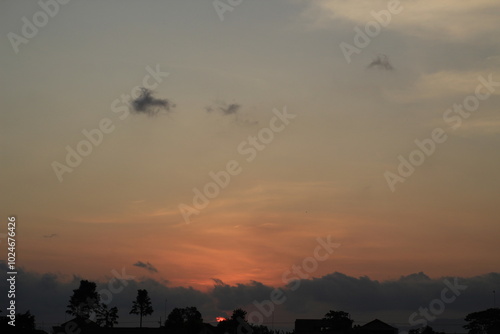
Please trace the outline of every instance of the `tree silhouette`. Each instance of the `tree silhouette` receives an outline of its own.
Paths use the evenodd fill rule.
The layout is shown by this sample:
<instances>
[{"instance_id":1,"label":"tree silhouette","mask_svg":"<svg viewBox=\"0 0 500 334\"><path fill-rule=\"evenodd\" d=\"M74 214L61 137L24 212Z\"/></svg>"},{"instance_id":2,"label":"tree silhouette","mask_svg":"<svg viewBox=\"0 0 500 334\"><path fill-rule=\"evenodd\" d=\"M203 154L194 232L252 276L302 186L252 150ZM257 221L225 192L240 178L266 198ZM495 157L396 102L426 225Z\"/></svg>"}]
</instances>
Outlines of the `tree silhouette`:
<instances>
[{"instance_id":1,"label":"tree silhouette","mask_svg":"<svg viewBox=\"0 0 500 334\"><path fill-rule=\"evenodd\" d=\"M35 316L31 314L29 310L23 314L18 313L16 316L16 326L15 326L18 331L25 332L31 331L35 330Z\"/></svg>"},{"instance_id":2,"label":"tree silhouette","mask_svg":"<svg viewBox=\"0 0 500 334\"><path fill-rule=\"evenodd\" d=\"M183 312L181 308L174 308L170 313L167 318L165 323L167 327L169 327L173 329L181 326L185 323L184 322Z\"/></svg>"},{"instance_id":3,"label":"tree silhouette","mask_svg":"<svg viewBox=\"0 0 500 334\"><path fill-rule=\"evenodd\" d=\"M237 321L239 319L246 321L247 312L244 310L240 308L237 309L233 310L232 317L231 315L231 320Z\"/></svg>"},{"instance_id":4,"label":"tree silhouette","mask_svg":"<svg viewBox=\"0 0 500 334\"><path fill-rule=\"evenodd\" d=\"M478 312L474 312L467 315L465 320L469 323L463 327L469 330L468 333L471 334L496 334L500 333L500 308L491 308L486 310Z\"/></svg>"},{"instance_id":5,"label":"tree silhouette","mask_svg":"<svg viewBox=\"0 0 500 334\"><path fill-rule=\"evenodd\" d=\"M87 280L81 280L79 288L74 290L69 302L67 313L74 316L79 317L86 319L90 319L90 313L95 312L99 307L100 297L96 290L96 284Z\"/></svg>"},{"instance_id":6,"label":"tree silhouette","mask_svg":"<svg viewBox=\"0 0 500 334\"><path fill-rule=\"evenodd\" d=\"M253 332L246 320L247 312L240 308L234 310L229 320L222 321L218 323L217 328L221 330L221 332L227 333L234 334L241 332L245 333L249 332L248 330L249 328ZM239 326L241 328L245 328L246 332L242 330L238 331Z\"/></svg>"},{"instance_id":7,"label":"tree silhouette","mask_svg":"<svg viewBox=\"0 0 500 334\"><path fill-rule=\"evenodd\" d=\"M119 324L118 323L117 319L119 318L118 314L118 310L117 307L113 307L109 310L106 304L102 303L97 311L97 314L96 321L98 325L108 328L112 328L115 324Z\"/></svg>"},{"instance_id":8,"label":"tree silhouette","mask_svg":"<svg viewBox=\"0 0 500 334\"><path fill-rule=\"evenodd\" d=\"M323 319L325 322L325 330L328 331L347 332L351 331L352 327L353 320L350 319L349 313L342 311L336 311L330 310Z\"/></svg>"},{"instance_id":9,"label":"tree silhouette","mask_svg":"<svg viewBox=\"0 0 500 334\"><path fill-rule=\"evenodd\" d=\"M36 333L35 326L35 316L31 314L29 310L24 313L17 313L15 316L15 327L8 323L12 320L6 316L0 316L0 331L3 333L24 333L22 334L31 333ZM0 313L2 312L0 309Z\"/></svg>"},{"instance_id":10,"label":"tree silhouette","mask_svg":"<svg viewBox=\"0 0 500 334\"><path fill-rule=\"evenodd\" d=\"M136 314L140 316L140 326L142 329L142 320L143 316L151 315L153 313L153 309L152 307L150 298L149 298L147 290L143 289L139 289L138 294L135 301L133 301L133 303L132 310L128 313L131 314Z\"/></svg>"},{"instance_id":11,"label":"tree silhouette","mask_svg":"<svg viewBox=\"0 0 500 334\"><path fill-rule=\"evenodd\" d=\"M196 307L187 307L185 308L176 308L171 311L166 320L165 325L168 331L174 333L182 333L195 334L200 332L202 328L203 324L203 319L201 314Z\"/></svg>"}]
</instances>

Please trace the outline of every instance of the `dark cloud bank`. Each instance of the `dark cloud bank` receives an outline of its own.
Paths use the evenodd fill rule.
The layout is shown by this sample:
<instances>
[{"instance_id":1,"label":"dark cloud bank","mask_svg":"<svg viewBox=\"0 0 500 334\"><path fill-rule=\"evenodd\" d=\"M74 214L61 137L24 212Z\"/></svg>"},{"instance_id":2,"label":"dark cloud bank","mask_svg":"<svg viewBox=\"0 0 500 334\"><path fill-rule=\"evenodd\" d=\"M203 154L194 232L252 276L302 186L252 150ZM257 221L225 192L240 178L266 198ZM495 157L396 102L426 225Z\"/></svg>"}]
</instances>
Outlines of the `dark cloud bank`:
<instances>
[{"instance_id":1,"label":"dark cloud bank","mask_svg":"<svg viewBox=\"0 0 500 334\"><path fill-rule=\"evenodd\" d=\"M447 304L444 312L429 325L439 328L440 323L452 325L460 332L460 327L466 314L492 307L493 300L492 291L500 287L500 273L493 273L467 278L430 278L421 273L404 276L396 280L384 281L373 280L367 277L357 278L336 272L322 277L299 281L298 287L292 292L292 283L282 289L286 298L283 304L275 306L275 321L283 328L292 328L295 318L321 318L329 309L342 310L351 313L352 318L359 324L378 318L401 328L408 327L408 317L422 307L428 308L431 301L440 298L442 290L446 287L444 280L456 281L467 287L454 302ZM138 289L147 289L152 300L155 311L152 316L145 319L148 326L157 326L160 316L164 320L165 304L167 314L175 307L196 306L201 312L206 322L214 321L216 316L224 316L233 309L242 307L250 313L256 309L254 303L270 299L273 287L257 282L230 286L215 278L213 288L205 293L192 288L172 287L167 283L147 278L127 281L122 291L113 295L109 306L118 306L120 326L135 326L137 318L128 314ZM19 313L29 310L35 315L38 323L44 323L46 328L69 319L65 312L72 290L77 288L80 280L85 278L74 276L69 282L52 273L40 274L18 269L16 300ZM134 265L152 271L153 265L139 261ZM109 281L96 282L99 290L107 288ZM0 291L8 291L6 279L0 282ZM7 301L4 293L0 307L5 310ZM6 263L0 263L0 270L7 272ZM270 322L270 318L266 318L265 322Z\"/></svg>"}]
</instances>

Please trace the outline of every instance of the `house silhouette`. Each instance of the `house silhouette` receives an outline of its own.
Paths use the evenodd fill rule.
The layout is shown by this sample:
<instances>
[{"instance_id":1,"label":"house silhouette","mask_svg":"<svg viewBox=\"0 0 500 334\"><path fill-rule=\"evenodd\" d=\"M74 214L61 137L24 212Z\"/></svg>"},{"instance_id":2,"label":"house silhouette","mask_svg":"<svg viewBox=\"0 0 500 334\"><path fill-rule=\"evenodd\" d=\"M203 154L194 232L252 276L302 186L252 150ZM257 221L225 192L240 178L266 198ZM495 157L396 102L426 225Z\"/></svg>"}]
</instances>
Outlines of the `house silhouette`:
<instances>
[{"instance_id":1,"label":"house silhouette","mask_svg":"<svg viewBox=\"0 0 500 334\"><path fill-rule=\"evenodd\" d=\"M398 334L398 329L378 319L376 319L372 321L362 326L361 326L354 328L354 333L357 334Z\"/></svg>"},{"instance_id":2,"label":"house silhouette","mask_svg":"<svg viewBox=\"0 0 500 334\"><path fill-rule=\"evenodd\" d=\"M349 333L356 334L398 334L398 329L378 319L376 319L361 326L355 326L354 328L335 330L328 329L330 324L328 320L324 319L295 319L295 334L345 334Z\"/></svg>"}]
</instances>

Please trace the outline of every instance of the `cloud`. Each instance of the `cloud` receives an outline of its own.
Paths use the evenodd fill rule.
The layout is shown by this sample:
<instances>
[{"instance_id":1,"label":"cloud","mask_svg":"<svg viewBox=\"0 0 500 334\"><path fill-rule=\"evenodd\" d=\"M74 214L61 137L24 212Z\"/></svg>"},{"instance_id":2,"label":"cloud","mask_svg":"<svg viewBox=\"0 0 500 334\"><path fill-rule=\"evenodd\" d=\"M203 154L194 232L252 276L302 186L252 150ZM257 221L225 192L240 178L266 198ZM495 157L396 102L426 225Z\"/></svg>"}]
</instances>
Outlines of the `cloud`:
<instances>
[{"instance_id":1,"label":"cloud","mask_svg":"<svg viewBox=\"0 0 500 334\"><path fill-rule=\"evenodd\" d=\"M221 101L216 101L211 105L206 107L205 110L209 113L217 113L223 116L221 117L231 116L229 123L235 123L239 125L248 126L252 126L258 124L258 121L253 120L249 119L240 112L242 107L240 104L234 103L229 104L225 102Z\"/></svg>"},{"instance_id":2,"label":"cloud","mask_svg":"<svg viewBox=\"0 0 500 334\"><path fill-rule=\"evenodd\" d=\"M43 235L43 238L51 238L58 237L58 234L52 234L48 235Z\"/></svg>"},{"instance_id":3,"label":"cloud","mask_svg":"<svg viewBox=\"0 0 500 334\"><path fill-rule=\"evenodd\" d=\"M212 278L213 282L214 280L215 285L225 285L221 279L216 278Z\"/></svg>"},{"instance_id":4,"label":"cloud","mask_svg":"<svg viewBox=\"0 0 500 334\"><path fill-rule=\"evenodd\" d=\"M237 104L229 104L227 107L223 108L221 108L221 110L225 115L229 115L234 114L239 110L241 106Z\"/></svg>"},{"instance_id":5,"label":"cloud","mask_svg":"<svg viewBox=\"0 0 500 334\"><path fill-rule=\"evenodd\" d=\"M478 78L483 77L487 82L491 76L492 81L498 82L500 77L500 71L496 69L489 70L477 69L473 70L446 70L430 73L422 73L412 82L408 85L399 88L385 89L384 94L389 100L399 103L412 103L424 100L432 100L453 97L458 98L457 102L460 102L468 95L474 94L476 89L482 83ZM500 90L497 89L491 93L494 95L500 95Z\"/></svg>"},{"instance_id":6,"label":"cloud","mask_svg":"<svg viewBox=\"0 0 500 334\"><path fill-rule=\"evenodd\" d=\"M354 277L337 272L317 278L303 279L280 288L285 298L283 304L274 305L286 327L292 328L294 320L298 318L321 318L329 309L342 310L350 313L357 324L372 320L377 317L384 321L407 325L409 316L421 308L428 308L432 301L440 298L443 289L447 287L445 279L454 285L455 277L431 278L421 272L386 281L377 281L366 276ZM225 284L221 279L214 279L214 287L203 292L189 287L170 287L165 280L142 279L131 280L121 289L117 290L117 281L108 273L107 279L95 280L98 290L107 292L101 292L102 297L109 301L109 305L118 307L121 322L137 321L136 317L129 315L130 306L137 294L137 289L146 289L151 297L154 310L164 310L166 302L168 313L175 307L196 306L202 314L205 321L214 321L216 316L229 313L240 306L250 313L256 309L256 304L263 305L276 293L274 287L255 281L233 285ZM17 283L19 287L16 299L20 306L18 311L22 313L29 309L35 316L38 324L42 322L56 324L64 321L66 308L73 289L77 288L82 278L76 275L69 279L53 273L41 274L18 268ZM491 306L484 301L492 300L492 293L500 284L500 273L490 273L484 275L456 278L458 284L467 286L453 302L447 303L445 311L430 325L436 329L435 324L448 319L455 324L461 322L468 313L485 309ZM3 279L0 283L0 290L8 291L8 282ZM143 267L152 265L139 261L134 266ZM7 272L6 263L0 263L0 270ZM449 289L446 295L449 299L453 295ZM147 324L152 324L153 320L147 318ZM7 307L3 300L0 307ZM109 291L120 291L112 293L110 298ZM117 268L118 273L124 269Z\"/></svg>"},{"instance_id":7,"label":"cloud","mask_svg":"<svg viewBox=\"0 0 500 334\"><path fill-rule=\"evenodd\" d=\"M228 104L224 102L217 102L212 105L207 107L206 106L206 111L210 113L210 112L214 112L214 111L222 113L224 115L232 115L237 114L241 107L241 105L236 103Z\"/></svg>"},{"instance_id":8,"label":"cloud","mask_svg":"<svg viewBox=\"0 0 500 334\"><path fill-rule=\"evenodd\" d=\"M282 306L284 311L292 316L309 317L314 318L322 315L330 309L337 309L344 310L357 314L374 314L401 313L403 318L398 320L406 323L410 315L421 307L428 307L431 301L439 297L443 289L447 287L446 280L451 284L465 285L466 289L461 291L453 303L446 305L447 312L444 316L454 316L462 319L467 313L484 308L484 300L491 296L491 292L500 282L500 273L493 273L469 278L453 277L430 278L422 272L400 277L395 280L380 281L364 276L357 278L336 272L319 278L303 279L280 288L286 298ZM241 305L247 305L251 308L255 301L261 302L270 298L273 288L258 282L230 286L218 281L211 293L212 297L216 300L215 305L222 309L231 309Z\"/></svg>"},{"instance_id":9,"label":"cloud","mask_svg":"<svg viewBox=\"0 0 500 334\"><path fill-rule=\"evenodd\" d=\"M500 132L500 117L496 116L491 117L484 117L481 119L472 119L465 122L461 125L462 136L485 136L498 135Z\"/></svg>"},{"instance_id":10,"label":"cloud","mask_svg":"<svg viewBox=\"0 0 500 334\"><path fill-rule=\"evenodd\" d=\"M158 271L153 265L148 262L145 263L141 261L139 261L133 264L133 265L137 267L143 268L151 272L153 272L157 273Z\"/></svg>"},{"instance_id":11,"label":"cloud","mask_svg":"<svg viewBox=\"0 0 500 334\"><path fill-rule=\"evenodd\" d=\"M149 116L157 115L161 110L169 112L176 106L172 102L167 99L158 99L153 97L153 92L146 88L142 88L141 94L137 99L132 100L131 105L135 113L140 114L145 114Z\"/></svg>"},{"instance_id":12,"label":"cloud","mask_svg":"<svg viewBox=\"0 0 500 334\"><path fill-rule=\"evenodd\" d=\"M415 35L422 39L473 40L478 36L483 36L487 34L494 34L498 30L500 22L497 15L500 9L500 3L496 0L478 0L473 2L467 1L444 0L440 1L428 0L420 0L418 1L400 1L401 13L391 15L391 22L382 30L392 30L404 35ZM314 13L317 18L317 24L324 26L329 22L341 20L347 20L363 27L368 22L373 21L372 11L377 12L388 9L388 0L362 0L356 1L334 0L319 0L307 2L312 6L309 12Z\"/></svg>"},{"instance_id":13,"label":"cloud","mask_svg":"<svg viewBox=\"0 0 500 334\"><path fill-rule=\"evenodd\" d=\"M256 281L252 281L246 284L239 284L232 286L225 284L219 280L215 280L216 284L211 292L211 296L214 298L216 307L222 310L233 310L237 308L242 307L245 305L251 305L255 301L261 301L269 299L273 288Z\"/></svg>"},{"instance_id":14,"label":"cloud","mask_svg":"<svg viewBox=\"0 0 500 334\"><path fill-rule=\"evenodd\" d=\"M376 68L389 71L394 69L394 68L390 63L387 55L385 55L381 54L383 55L379 55L366 67L371 68Z\"/></svg>"}]
</instances>

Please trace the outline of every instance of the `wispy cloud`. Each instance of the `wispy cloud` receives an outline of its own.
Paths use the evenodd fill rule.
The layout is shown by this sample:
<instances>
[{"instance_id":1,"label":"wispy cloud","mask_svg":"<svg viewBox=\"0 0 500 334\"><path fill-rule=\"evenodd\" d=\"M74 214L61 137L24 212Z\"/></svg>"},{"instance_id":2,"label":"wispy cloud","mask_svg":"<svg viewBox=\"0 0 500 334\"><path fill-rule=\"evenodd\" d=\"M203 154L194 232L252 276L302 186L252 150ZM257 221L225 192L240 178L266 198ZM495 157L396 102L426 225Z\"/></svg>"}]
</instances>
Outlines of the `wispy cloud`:
<instances>
[{"instance_id":1,"label":"wispy cloud","mask_svg":"<svg viewBox=\"0 0 500 334\"><path fill-rule=\"evenodd\" d=\"M399 34L410 35L415 35L423 39L469 40L488 33L494 33L499 28L499 21L496 14L500 9L500 3L496 0L461 1L447 0L438 1L430 0L421 0L417 1L401 1L400 4L403 9L401 13L393 16L389 25L383 29L396 30ZM364 0L356 1L334 0L319 0L308 2L312 8L311 12L318 16L318 26L328 26L328 21L348 20L363 26L368 22L373 20L372 11L378 12L387 9L388 2L384 0Z\"/></svg>"},{"instance_id":2,"label":"wispy cloud","mask_svg":"<svg viewBox=\"0 0 500 334\"><path fill-rule=\"evenodd\" d=\"M473 94L479 83L478 78L482 76L487 79L490 74L495 82L500 78L500 73L497 69L489 72L484 70L445 70L432 73L424 73L420 75L409 85L405 87L396 88L385 90L384 93L390 100L400 103L412 103L416 101L439 99L445 97L460 97L466 94ZM497 89L491 93L495 95L500 95L500 90Z\"/></svg>"},{"instance_id":3,"label":"wispy cloud","mask_svg":"<svg viewBox=\"0 0 500 334\"><path fill-rule=\"evenodd\" d=\"M147 262L145 263L141 261L139 261L133 264L133 265L140 268L143 268L151 272L153 272L157 273L158 271L151 263Z\"/></svg>"},{"instance_id":4,"label":"wispy cloud","mask_svg":"<svg viewBox=\"0 0 500 334\"><path fill-rule=\"evenodd\" d=\"M253 120L246 118L248 117L241 112L242 105L237 103L227 103L223 101L217 101L212 104L204 108L208 114L209 113L222 115L222 117L229 117L232 121L229 122L235 123L239 125L253 125L258 124L258 121Z\"/></svg>"},{"instance_id":5,"label":"wispy cloud","mask_svg":"<svg viewBox=\"0 0 500 334\"><path fill-rule=\"evenodd\" d=\"M224 285L224 283L221 279L217 278L212 278L213 282L214 280L215 285Z\"/></svg>"},{"instance_id":6,"label":"wispy cloud","mask_svg":"<svg viewBox=\"0 0 500 334\"><path fill-rule=\"evenodd\" d=\"M381 54L383 55L379 55L374 59L373 59L371 63L367 66L369 69L374 68L385 70L389 71L394 69L394 68L390 62L387 55Z\"/></svg>"},{"instance_id":7,"label":"wispy cloud","mask_svg":"<svg viewBox=\"0 0 500 334\"><path fill-rule=\"evenodd\" d=\"M210 113L211 112L219 112L223 114L224 115L232 115L236 114L240 110L241 106L242 105L234 103L228 104L224 102L218 101L217 102L210 106L206 107L206 111Z\"/></svg>"},{"instance_id":8,"label":"wispy cloud","mask_svg":"<svg viewBox=\"0 0 500 334\"><path fill-rule=\"evenodd\" d=\"M51 234L47 235L43 235L43 238L51 238L58 237L58 234Z\"/></svg>"}]
</instances>

